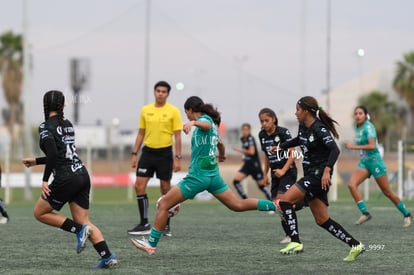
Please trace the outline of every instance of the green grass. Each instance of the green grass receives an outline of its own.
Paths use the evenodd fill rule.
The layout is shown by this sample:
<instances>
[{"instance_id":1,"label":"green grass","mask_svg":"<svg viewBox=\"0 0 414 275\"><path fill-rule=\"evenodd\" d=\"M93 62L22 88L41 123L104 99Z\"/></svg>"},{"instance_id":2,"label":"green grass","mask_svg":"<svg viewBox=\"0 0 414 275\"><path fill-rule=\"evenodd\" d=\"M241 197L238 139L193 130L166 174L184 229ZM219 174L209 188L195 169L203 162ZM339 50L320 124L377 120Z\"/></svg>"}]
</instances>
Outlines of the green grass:
<instances>
[{"instance_id":1,"label":"green grass","mask_svg":"<svg viewBox=\"0 0 414 275\"><path fill-rule=\"evenodd\" d=\"M10 223L0 226L1 261L0 268L2 274L207 274L380 274L412 274L412 252L413 228L403 229L401 215L387 199L374 197L368 204L373 217L371 221L361 226L353 225L354 221L359 217L359 213L349 197L331 204L330 211L331 217L341 224L355 237L371 248L375 245L381 245L381 250L369 250L352 263L346 263L341 260L348 254L349 248L344 244L316 225L308 208L298 212L299 228L305 249L304 254L292 256L282 256L278 252L283 246L277 242L284 236L277 216L255 211L240 213L231 212L215 200L206 202L189 201L184 203L178 216L172 219L173 237L161 239L157 253L150 257L130 246L126 230L137 222L137 207L133 201L126 201L127 190L112 188L110 189L96 189L94 195L95 202L91 206L90 215L92 220L102 231L112 251L118 255L119 267L114 270L101 271L90 269L99 257L90 243L82 254L76 254L75 249L76 243L74 235L39 223L32 217L32 208L35 203L18 200L7 207L12 219ZM153 222L155 198L159 195L157 189L149 190L151 201L150 217ZM21 190L15 190L15 198L19 198ZM408 207L414 209L414 202L407 202ZM68 210L66 206L62 212L68 215ZM38 195L39 190L33 192Z\"/></svg>"}]
</instances>

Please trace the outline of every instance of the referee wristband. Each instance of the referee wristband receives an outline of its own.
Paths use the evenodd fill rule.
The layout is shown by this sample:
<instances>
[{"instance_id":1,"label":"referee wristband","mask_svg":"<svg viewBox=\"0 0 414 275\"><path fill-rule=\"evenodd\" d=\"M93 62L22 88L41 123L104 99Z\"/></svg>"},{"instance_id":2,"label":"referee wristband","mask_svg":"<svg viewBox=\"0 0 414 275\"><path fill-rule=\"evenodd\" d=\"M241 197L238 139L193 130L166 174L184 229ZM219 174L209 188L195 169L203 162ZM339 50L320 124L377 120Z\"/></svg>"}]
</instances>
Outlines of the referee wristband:
<instances>
[{"instance_id":1,"label":"referee wristband","mask_svg":"<svg viewBox=\"0 0 414 275\"><path fill-rule=\"evenodd\" d=\"M178 154L174 156L176 157L174 158L178 159L182 159L182 155Z\"/></svg>"},{"instance_id":2,"label":"referee wristband","mask_svg":"<svg viewBox=\"0 0 414 275\"><path fill-rule=\"evenodd\" d=\"M138 152L131 152L131 155L135 155L136 157L137 153Z\"/></svg>"}]
</instances>

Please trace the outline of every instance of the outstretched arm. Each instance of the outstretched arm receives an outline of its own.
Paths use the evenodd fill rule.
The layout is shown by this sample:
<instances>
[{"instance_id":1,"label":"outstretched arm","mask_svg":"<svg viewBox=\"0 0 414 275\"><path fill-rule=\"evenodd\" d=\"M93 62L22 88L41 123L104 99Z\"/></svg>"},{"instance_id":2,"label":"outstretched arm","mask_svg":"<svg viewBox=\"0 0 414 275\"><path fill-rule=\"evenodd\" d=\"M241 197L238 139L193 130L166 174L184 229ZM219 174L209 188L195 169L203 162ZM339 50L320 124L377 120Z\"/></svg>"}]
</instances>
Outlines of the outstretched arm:
<instances>
[{"instance_id":1,"label":"outstretched arm","mask_svg":"<svg viewBox=\"0 0 414 275\"><path fill-rule=\"evenodd\" d=\"M184 133L187 134L191 131L192 126L195 126L205 131L210 130L212 126L210 122L206 121L199 121L193 120L184 124L183 129Z\"/></svg>"}]
</instances>

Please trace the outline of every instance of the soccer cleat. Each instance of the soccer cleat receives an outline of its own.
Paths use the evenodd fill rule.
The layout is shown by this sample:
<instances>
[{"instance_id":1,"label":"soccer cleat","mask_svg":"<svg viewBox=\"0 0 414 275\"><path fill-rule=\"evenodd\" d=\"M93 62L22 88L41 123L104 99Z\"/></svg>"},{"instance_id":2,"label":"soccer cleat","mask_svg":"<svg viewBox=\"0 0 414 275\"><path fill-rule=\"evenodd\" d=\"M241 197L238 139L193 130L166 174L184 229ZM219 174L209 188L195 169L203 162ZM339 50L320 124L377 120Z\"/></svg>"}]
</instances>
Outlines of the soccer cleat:
<instances>
[{"instance_id":1,"label":"soccer cleat","mask_svg":"<svg viewBox=\"0 0 414 275\"><path fill-rule=\"evenodd\" d=\"M413 217L412 216L410 212L409 215L406 217L404 217L404 222L403 227L406 228L410 226L412 222Z\"/></svg>"},{"instance_id":2,"label":"soccer cleat","mask_svg":"<svg viewBox=\"0 0 414 275\"><path fill-rule=\"evenodd\" d=\"M147 239L143 238L142 240L134 239L130 239L130 241L134 247L142 251L148 253L146 254L151 255L155 254L155 253L157 249L156 247L151 247L151 245L149 244Z\"/></svg>"},{"instance_id":3,"label":"soccer cleat","mask_svg":"<svg viewBox=\"0 0 414 275\"><path fill-rule=\"evenodd\" d=\"M101 258L98 260L98 264L93 268L100 269L108 269L116 267L118 263L116 256L112 253L108 258Z\"/></svg>"},{"instance_id":4,"label":"soccer cleat","mask_svg":"<svg viewBox=\"0 0 414 275\"><path fill-rule=\"evenodd\" d=\"M274 215L276 212L272 210L268 211L267 211L269 215Z\"/></svg>"},{"instance_id":5,"label":"soccer cleat","mask_svg":"<svg viewBox=\"0 0 414 275\"><path fill-rule=\"evenodd\" d=\"M151 230L151 225L149 224L141 225L143 224L139 224L133 228L128 230L128 234L133 235L149 235Z\"/></svg>"},{"instance_id":6,"label":"soccer cleat","mask_svg":"<svg viewBox=\"0 0 414 275\"><path fill-rule=\"evenodd\" d=\"M81 253L84 249L87 241L89 237L92 232L92 228L88 225L84 224L82 224L82 229L76 234L77 236L77 253Z\"/></svg>"},{"instance_id":7,"label":"soccer cleat","mask_svg":"<svg viewBox=\"0 0 414 275\"><path fill-rule=\"evenodd\" d=\"M169 225L166 225L164 230L163 232L163 236L171 237L172 235L171 229Z\"/></svg>"},{"instance_id":8,"label":"soccer cleat","mask_svg":"<svg viewBox=\"0 0 414 275\"><path fill-rule=\"evenodd\" d=\"M9 219L5 217L1 217L3 218L0 218L0 224L5 224L9 222Z\"/></svg>"},{"instance_id":9,"label":"soccer cleat","mask_svg":"<svg viewBox=\"0 0 414 275\"><path fill-rule=\"evenodd\" d=\"M294 242L290 242L286 247L280 250L280 253L283 255L298 254L303 252L304 251L302 243Z\"/></svg>"},{"instance_id":10,"label":"soccer cleat","mask_svg":"<svg viewBox=\"0 0 414 275\"><path fill-rule=\"evenodd\" d=\"M366 213L362 214L360 218L354 223L357 225L359 225L368 221L372 218L371 214L369 213Z\"/></svg>"},{"instance_id":11,"label":"soccer cleat","mask_svg":"<svg viewBox=\"0 0 414 275\"><path fill-rule=\"evenodd\" d=\"M291 240L290 236L286 236L278 243L282 244L286 244L291 242Z\"/></svg>"},{"instance_id":12,"label":"soccer cleat","mask_svg":"<svg viewBox=\"0 0 414 275\"><path fill-rule=\"evenodd\" d=\"M347 257L344 258L343 261L348 261L346 262L354 261L356 258L358 256L364 252L365 250L365 248L363 244L361 242L359 245L355 246L352 247Z\"/></svg>"}]
</instances>

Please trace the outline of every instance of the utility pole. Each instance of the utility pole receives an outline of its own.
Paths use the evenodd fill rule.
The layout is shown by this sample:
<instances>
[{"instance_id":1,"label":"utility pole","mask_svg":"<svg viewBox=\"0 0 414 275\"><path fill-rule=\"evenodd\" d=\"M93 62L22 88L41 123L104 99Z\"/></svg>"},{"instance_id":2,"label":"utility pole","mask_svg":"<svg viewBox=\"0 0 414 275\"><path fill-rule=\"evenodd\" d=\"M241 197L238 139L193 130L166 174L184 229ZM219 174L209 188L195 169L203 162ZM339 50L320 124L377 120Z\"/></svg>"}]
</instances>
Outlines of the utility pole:
<instances>
[{"instance_id":1,"label":"utility pole","mask_svg":"<svg viewBox=\"0 0 414 275\"><path fill-rule=\"evenodd\" d=\"M326 105L326 109L329 114L330 110L330 106L331 80L331 28L331 0L327 0L327 5L326 18L327 22L326 43L326 94L327 100Z\"/></svg>"},{"instance_id":2,"label":"utility pole","mask_svg":"<svg viewBox=\"0 0 414 275\"><path fill-rule=\"evenodd\" d=\"M151 0L146 0L146 4L145 25L145 38L144 59L144 85L143 89L144 97L144 105L148 103L149 99L148 98L149 80L150 62L150 34L151 12Z\"/></svg>"},{"instance_id":3,"label":"utility pole","mask_svg":"<svg viewBox=\"0 0 414 275\"><path fill-rule=\"evenodd\" d=\"M23 64L23 104L24 120L23 124L24 130L24 152L25 156L32 156L32 144L31 140L30 119L29 109L30 103L29 93L30 87L30 56L29 52L28 31L28 5L27 0L23 0ZM31 186L31 169L25 169L25 177L24 200L31 200L33 197Z\"/></svg>"}]
</instances>

